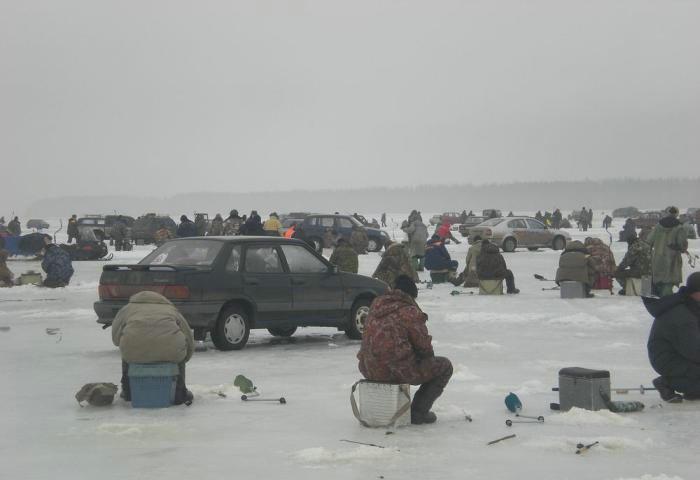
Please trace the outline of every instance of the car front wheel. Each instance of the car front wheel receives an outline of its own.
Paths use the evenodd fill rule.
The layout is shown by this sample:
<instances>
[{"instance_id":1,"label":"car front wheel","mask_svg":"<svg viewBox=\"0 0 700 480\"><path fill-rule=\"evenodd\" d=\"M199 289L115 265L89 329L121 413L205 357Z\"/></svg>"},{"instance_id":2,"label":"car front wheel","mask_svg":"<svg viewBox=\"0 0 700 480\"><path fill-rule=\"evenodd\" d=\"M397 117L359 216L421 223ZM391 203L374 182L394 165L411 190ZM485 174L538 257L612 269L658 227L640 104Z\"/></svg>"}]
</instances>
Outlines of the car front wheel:
<instances>
[{"instance_id":1,"label":"car front wheel","mask_svg":"<svg viewBox=\"0 0 700 480\"><path fill-rule=\"evenodd\" d=\"M222 350L240 350L245 346L248 340L250 331L250 325L247 312L239 306L232 306L224 309L221 313L215 327L211 332L212 340L217 349Z\"/></svg>"},{"instance_id":2,"label":"car front wheel","mask_svg":"<svg viewBox=\"0 0 700 480\"><path fill-rule=\"evenodd\" d=\"M351 311L350 321L345 330L347 336L352 339L358 340L362 338L366 319L369 313L371 303L370 299L363 298L356 301Z\"/></svg>"}]
</instances>

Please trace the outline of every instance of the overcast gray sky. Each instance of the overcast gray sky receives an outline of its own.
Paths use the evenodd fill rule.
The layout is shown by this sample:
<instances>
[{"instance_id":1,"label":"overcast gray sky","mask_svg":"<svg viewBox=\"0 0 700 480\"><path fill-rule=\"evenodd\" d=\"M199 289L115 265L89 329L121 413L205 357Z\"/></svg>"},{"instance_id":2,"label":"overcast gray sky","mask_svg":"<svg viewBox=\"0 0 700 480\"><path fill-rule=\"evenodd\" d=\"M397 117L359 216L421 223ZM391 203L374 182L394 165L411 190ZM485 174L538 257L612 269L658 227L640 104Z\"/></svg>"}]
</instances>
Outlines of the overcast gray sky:
<instances>
[{"instance_id":1,"label":"overcast gray sky","mask_svg":"<svg viewBox=\"0 0 700 480\"><path fill-rule=\"evenodd\" d=\"M404 0L192 1L0 0L0 161L3 167L0 206L4 214L40 198L68 194L120 193L142 195L200 191L244 191L437 183L472 183L627 176L646 178L700 176L700 1L658 0L532 0L434 1Z\"/></svg>"}]
</instances>

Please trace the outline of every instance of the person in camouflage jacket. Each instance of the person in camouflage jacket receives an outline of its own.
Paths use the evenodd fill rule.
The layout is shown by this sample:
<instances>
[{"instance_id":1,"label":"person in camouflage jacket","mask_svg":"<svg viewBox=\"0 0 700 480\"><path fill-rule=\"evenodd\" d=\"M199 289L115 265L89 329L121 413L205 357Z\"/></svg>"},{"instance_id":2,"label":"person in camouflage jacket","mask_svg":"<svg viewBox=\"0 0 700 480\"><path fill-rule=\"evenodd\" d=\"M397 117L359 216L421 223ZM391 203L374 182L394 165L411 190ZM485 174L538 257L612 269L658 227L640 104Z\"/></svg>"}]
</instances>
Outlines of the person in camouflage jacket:
<instances>
[{"instance_id":1,"label":"person in camouflage jacket","mask_svg":"<svg viewBox=\"0 0 700 480\"><path fill-rule=\"evenodd\" d=\"M368 247L369 243L369 239L366 230L362 227L357 225L352 227L352 232L349 240L351 245L355 250L359 254L366 254Z\"/></svg>"},{"instance_id":2,"label":"person in camouflage jacket","mask_svg":"<svg viewBox=\"0 0 700 480\"><path fill-rule=\"evenodd\" d=\"M610 249L601 239L589 237L585 239L584 244L589 253L596 272L598 276L609 277L614 275L616 268L614 256Z\"/></svg>"},{"instance_id":3,"label":"person in camouflage jacket","mask_svg":"<svg viewBox=\"0 0 700 480\"><path fill-rule=\"evenodd\" d=\"M221 214L217 213L211 223L208 235L211 236L220 236L224 234L224 221Z\"/></svg>"},{"instance_id":4,"label":"person in camouflage jacket","mask_svg":"<svg viewBox=\"0 0 700 480\"><path fill-rule=\"evenodd\" d=\"M158 230L154 232L153 236L155 245L159 247L174 237L173 233L163 224L161 224Z\"/></svg>"},{"instance_id":5,"label":"person in camouflage jacket","mask_svg":"<svg viewBox=\"0 0 700 480\"><path fill-rule=\"evenodd\" d=\"M74 272L71 259L70 254L56 245L51 243L46 237L46 245L44 249L44 256L41 265L46 274L43 286L51 288L64 287L68 285Z\"/></svg>"},{"instance_id":6,"label":"person in camouflage jacket","mask_svg":"<svg viewBox=\"0 0 700 480\"><path fill-rule=\"evenodd\" d=\"M428 317L415 302L418 293L416 285L410 277L401 274L396 281L396 288L376 298L371 305L364 327L362 345L357 357L359 361L359 370L366 379L379 382L406 383L420 386L413 399L411 407L411 419L413 424L433 423L437 417L430 410L434 402L442 393L452 374L452 364L447 358L435 356L432 343L426 324Z\"/></svg>"},{"instance_id":7,"label":"person in camouflage jacket","mask_svg":"<svg viewBox=\"0 0 700 480\"><path fill-rule=\"evenodd\" d=\"M358 255L353 248L349 245L345 239L340 238L329 260L330 262L338 267L339 271L353 273L358 273Z\"/></svg>"},{"instance_id":8,"label":"person in camouflage jacket","mask_svg":"<svg viewBox=\"0 0 700 480\"><path fill-rule=\"evenodd\" d=\"M631 278L638 278L651 275L651 251L648 245L635 236L627 239L628 249L622 261L617 268L615 272L615 278L622 287L619 295L625 295L626 279Z\"/></svg>"},{"instance_id":9,"label":"person in camouflage jacket","mask_svg":"<svg viewBox=\"0 0 700 480\"><path fill-rule=\"evenodd\" d=\"M243 222L243 218L239 216L238 211L234 209L235 210L231 210L229 217L225 220L224 224L224 228L223 235L228 236L234 236L239 234L240 227Z\"/></svg>"},{"instance_id":10,"label":"person in camouflage jacket","mask_svg":"<svg viewBox=\"0 0 700 480\"><path fill-rule=\"evenodd\" d=\"M393 288L396 280L400 275L405 275L411 277L414 281L418 281L418 276L413 267L409 256L407 252L407 248L404 244L392 243L387 246L380 262L372 276L372 277L383 281L391 288Z\"/></svg>"}]
</instances>

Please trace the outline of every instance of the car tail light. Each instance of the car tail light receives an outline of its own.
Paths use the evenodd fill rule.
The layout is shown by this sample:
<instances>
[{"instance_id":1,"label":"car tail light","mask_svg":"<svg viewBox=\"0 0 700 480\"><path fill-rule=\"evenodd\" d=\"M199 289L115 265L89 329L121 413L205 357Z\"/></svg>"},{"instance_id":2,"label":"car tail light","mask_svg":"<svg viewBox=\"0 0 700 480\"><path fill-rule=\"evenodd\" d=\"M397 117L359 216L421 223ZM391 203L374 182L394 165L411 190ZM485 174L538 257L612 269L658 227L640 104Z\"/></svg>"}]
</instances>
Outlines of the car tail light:
<instances>
[{"instance_id":1,"label":"car tail light","mask_svg":"<svg viewBox=\"0 0 700 480\"><path fill-rule=\"evenodd\" d=\"M189 298L191 294L189 288L184 285L123 285L101 284L98 291L100 300L119 299L128 298L137 293L144 291L150 291L158 293L171 300L180 300Z\"/></svg>"},{"instance_id":2,"label":"car tail light","mask_svg":"<svg viewBox=\"0 0 700 480\"><path fill-rule=\"evenodd\" d=\"M186 299L190 297L190 291L188 287L184 285L169 285L163 287L162 295L169 299Z\"/></svg>"}]
</instances>

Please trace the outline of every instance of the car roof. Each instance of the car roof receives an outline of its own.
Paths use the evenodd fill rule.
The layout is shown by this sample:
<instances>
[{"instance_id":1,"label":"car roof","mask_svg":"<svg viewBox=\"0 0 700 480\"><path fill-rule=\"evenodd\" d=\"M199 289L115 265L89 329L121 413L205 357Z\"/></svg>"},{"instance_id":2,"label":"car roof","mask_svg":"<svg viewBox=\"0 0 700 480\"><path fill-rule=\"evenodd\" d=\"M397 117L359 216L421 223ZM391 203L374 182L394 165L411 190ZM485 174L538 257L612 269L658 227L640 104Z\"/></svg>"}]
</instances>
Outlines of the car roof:
<instances>
[{"instance_id":1,"label":"car roof","mask_svg":"<svg viewBox=\"0 0 700 480\"><path fill-rule=\"evenodd\" d=\"M307 245L306 242L296 239L292 239L283 237L261 236L207 236L205 237L186 237L169 240L168 243L173 242L189 240L190 241L216 241L226 243L242 244L245 243L258 243L262 242Z\"/></svg>"}]
</instances>

